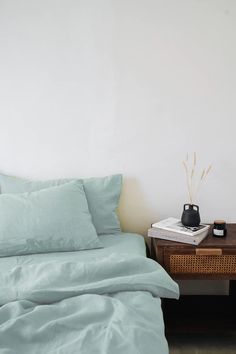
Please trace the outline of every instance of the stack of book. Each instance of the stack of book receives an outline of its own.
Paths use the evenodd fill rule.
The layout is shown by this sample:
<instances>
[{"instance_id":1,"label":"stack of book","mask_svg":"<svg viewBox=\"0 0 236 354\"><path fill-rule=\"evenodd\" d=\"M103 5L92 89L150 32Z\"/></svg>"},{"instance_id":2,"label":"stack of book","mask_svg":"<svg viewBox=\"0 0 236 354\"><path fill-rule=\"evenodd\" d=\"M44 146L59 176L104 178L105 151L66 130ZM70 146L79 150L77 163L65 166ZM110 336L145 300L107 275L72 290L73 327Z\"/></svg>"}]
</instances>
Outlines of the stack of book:
<instances>
[{"instance_id":1,"label":"stack of book","mask_svg":"<svg viewBox=\"0 0 236 354\"><path fill-rule=\"evenodd\" d=\"M178 242L190 244L197 245L208 235L210 226L205 224L201 224L197 227L187 227L183 225L179 219L174 218L169 218L156 223L152 224L152 227L148 231L148 236L151 237L163 239Z\"/></svg>"}]
</instances>

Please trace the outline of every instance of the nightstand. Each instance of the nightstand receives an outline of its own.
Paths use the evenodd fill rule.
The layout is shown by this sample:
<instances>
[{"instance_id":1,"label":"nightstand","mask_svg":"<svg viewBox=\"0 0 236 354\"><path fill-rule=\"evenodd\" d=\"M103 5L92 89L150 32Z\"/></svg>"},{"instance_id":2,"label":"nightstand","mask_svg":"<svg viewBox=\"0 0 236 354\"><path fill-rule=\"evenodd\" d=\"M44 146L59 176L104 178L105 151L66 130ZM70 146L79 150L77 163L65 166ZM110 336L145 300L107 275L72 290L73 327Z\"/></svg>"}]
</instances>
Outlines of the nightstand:
<instances>
[{"instance_id":1,"label":"nightstand","mask_svg":"<svg viewBox=\"0 0 236 354\"><path fill-rule=\"evenodd\" d=\"M231 327L236 328L236 269L236 224L227 224L227 236L223 238L217 238L212 236L212 231L210 230L209 235L197 246L169 241L153 238L151 240L151 257L159 262L170 275L174 279L190 279L192 280L203 279L220 280L225 279L230 281L230 287L229 296L213 296L209 295L205 296L182 296L178 302L168 300L164 302L164 312L166 320L167 328L169 323L173 322L174 315L178 317L178 321L183 324L183 315L191 316L198 330L204 331L211 326L212 331L222 330L222 322L220 327L216 323L215 316L219 320L223 321L224 329L229 330ZM187 321L183 327L185 331L191 330L191 324ZM180 326L176 323L176 329L181 330ZM229 319L228 324L226 324L226 317ZM195 321L198 316L200 321Z\"/></svg>"}]
</instances>

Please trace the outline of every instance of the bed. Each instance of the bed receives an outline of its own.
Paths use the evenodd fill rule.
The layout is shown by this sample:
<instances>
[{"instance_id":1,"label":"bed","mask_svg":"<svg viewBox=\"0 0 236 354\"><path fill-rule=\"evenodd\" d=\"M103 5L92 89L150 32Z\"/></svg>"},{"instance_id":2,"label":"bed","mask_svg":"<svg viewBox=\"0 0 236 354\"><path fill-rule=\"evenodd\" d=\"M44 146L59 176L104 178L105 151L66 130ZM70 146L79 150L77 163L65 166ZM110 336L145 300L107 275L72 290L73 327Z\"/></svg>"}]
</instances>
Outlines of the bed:
<instances>
[{"instance_id":1,"label":"bed","mask_svg":"<svg viewBox=\"0 0 236 354\"><path fill-rule=\"evenodd\" d=\"M145 242L142 236L128 233L117 232L98 235L101 246L92 249L64 252L43 252L0 257L0 354L7 354L96 354L114 354L118 353L141 354L168 354L168 346L164 333L164 325L160 297L178 298L178 287L161 266L151 259L146 258Z\"/></svg>"}]
</instances>

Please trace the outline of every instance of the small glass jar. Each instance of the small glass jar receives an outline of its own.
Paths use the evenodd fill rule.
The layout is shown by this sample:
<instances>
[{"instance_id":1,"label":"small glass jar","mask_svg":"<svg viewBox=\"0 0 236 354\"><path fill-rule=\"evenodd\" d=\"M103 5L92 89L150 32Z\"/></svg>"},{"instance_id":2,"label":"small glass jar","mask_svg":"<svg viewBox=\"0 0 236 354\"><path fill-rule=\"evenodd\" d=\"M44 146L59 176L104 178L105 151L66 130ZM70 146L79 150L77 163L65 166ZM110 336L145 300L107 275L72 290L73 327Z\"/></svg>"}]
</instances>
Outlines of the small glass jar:
<instances>
[{"instance_id":1,"label":"small glass jar","mask_svg":"<svg viewBox=\"0 0 236 354\"><path fill-rule=\"evenodd\" d=\"M226 224L227 223L223 220L215 220L214 223L212 232L213 234L213 236L218 237L225 237L227 233Z\"/></svg>"}]
</instances>

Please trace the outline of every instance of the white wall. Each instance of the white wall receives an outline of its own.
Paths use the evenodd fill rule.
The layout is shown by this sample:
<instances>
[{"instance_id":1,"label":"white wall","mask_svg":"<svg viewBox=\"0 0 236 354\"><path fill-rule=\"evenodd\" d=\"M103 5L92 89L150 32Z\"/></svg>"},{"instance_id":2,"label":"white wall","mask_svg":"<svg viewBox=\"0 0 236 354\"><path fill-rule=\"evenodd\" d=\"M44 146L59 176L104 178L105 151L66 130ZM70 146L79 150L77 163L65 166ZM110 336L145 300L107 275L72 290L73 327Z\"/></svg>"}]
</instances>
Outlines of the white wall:
<instances>
[{"instance_id":1,"label":"white wall","mask_svg":"<svg viewBox=\"0 0 236 354\"><path fill-rule=\"evenodd\" d=\"M123 229L144 233L151 222L171 215L179 217L187 197L184 174L181 162L187 152L197 151L201 168L209 163L213 163L213 170L197 201L200 205L202 220L209 222L216 218L223 218L231 222L236 221L236 146L235 142L236 114L236 2L231 0L41 0L0 0L0 170L6 173L35 178L49 178L67 176L96 176L119 172L124 173L125 181L120 210Z\"/></svg>"}]
</instances>

